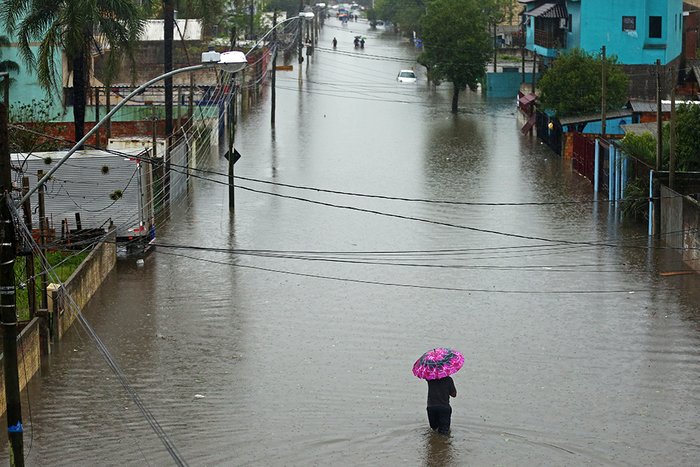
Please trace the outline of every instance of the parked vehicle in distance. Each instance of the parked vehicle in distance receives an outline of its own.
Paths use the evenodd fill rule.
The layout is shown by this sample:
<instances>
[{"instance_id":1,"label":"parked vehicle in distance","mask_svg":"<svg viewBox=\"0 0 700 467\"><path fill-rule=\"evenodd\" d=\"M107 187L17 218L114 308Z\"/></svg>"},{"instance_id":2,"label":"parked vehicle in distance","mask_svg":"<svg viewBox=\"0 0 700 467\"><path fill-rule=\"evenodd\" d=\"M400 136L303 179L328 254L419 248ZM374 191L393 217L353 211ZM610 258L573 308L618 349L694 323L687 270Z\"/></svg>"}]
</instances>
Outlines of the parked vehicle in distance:
<instances>
[{"instance_id":1,"label":"parked vehicle in distance","mask_svg":"<svg viewBox=\"0 0 700 467\"><path fill-rule=\"evenodd\" d=\"M415 72L412 70L400 70L399 75L398 73L397 80L401 83L415 83L417 79L416 76Z\"/></svg>"}]
</instances>

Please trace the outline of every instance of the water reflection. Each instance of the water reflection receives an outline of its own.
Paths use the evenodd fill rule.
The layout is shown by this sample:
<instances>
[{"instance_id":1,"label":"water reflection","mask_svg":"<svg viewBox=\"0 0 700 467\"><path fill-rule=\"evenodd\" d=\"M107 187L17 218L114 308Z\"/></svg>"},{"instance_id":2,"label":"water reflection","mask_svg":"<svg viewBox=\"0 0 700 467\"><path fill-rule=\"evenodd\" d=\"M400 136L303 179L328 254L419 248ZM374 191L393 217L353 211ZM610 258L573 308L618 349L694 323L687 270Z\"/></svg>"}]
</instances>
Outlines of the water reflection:
<instances>
[{"instance_id":1,"label":"water reflection","mask_svg":"<svg viewBox=\"0 0 700 467\"><path fill-rule=\"evenodd\" d=\"M456 465L453 448L453 438L433 432L431 430L424 435L425 439L425 453L424 466L429 467L442 467L452 465Z\"/></svg>"}]
</instances>

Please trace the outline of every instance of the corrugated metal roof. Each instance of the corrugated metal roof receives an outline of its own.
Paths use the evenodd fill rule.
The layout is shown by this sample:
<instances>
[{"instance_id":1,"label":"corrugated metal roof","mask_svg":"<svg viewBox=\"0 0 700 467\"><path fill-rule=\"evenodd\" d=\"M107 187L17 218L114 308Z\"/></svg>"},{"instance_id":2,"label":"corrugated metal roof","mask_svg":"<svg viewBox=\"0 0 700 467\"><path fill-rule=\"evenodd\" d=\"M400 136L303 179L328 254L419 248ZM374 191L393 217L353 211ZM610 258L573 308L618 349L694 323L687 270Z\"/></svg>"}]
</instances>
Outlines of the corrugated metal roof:
<instances>
[{"instance_id":1,"label":"corrugated metal roof","mask_svg":"<svg viewBox=\"0 0 700 467\"><path fill-rule=\"evenodd\" d=\"M655 101L630 100L630 106L633 112L638 113L655 113L657 109L657 105ZM665 113L670 113L671 109L671 103L668 99L662 102L661 110ZM686 101L676 100L676 108L682 105L687 104L693 104L697 105L699 103L696 101Z\"/></svg>"},{"instance_id":2,"label":"corrugated metal roof","mask_svg":"<svg viewBox=\"0 0 700 467\"><path fill-rule=\"evenodd\" d=\"M565 5L557 3L545 3L540 5L529 11L527 11L523 14L529 16L545 18L568 18L568 13Z\"/></svg>"},{"instance_id":3,"label":"corrugated metal roof","mask_svg":"<svg viewBox=\"0 0 700 467\"><path fill-rule=\"evenodd\" d=\"M640 135L644 133L650 133L656 140L657 132L657 122L648 122L646 123L641 123L621 125L621 127L625 133L634 133Z\"/></svg>"},{"instance_id":4,"label":"corrugated metal roof","mask_svg":"<svg viewBox=\"0 0 700 467\"><path fill-rule=\"evenodd\" d=\"M70 228L76 229L75 213L80 213L83 229L102 228L108 227L110 219L116 225L118 237L132 235L127 229L137 226L141 218L139 211L139 201L141 191L145 192L145 170L142 171L140 184L136 160L127 157L140 155L144 150L121 150L119 155L99 150L79 151L72 155L55 173L47 183L45 196L46 214L53 227L60 233L61 220L68 219ZM49 171L65 155L66 151L57 151L28 154L12 154L12 166L18 168L30 178L30 188L37 184L37 170ZM38 207L38 196L36 192L31 198L31 207ZM121 190L122 196L115 200L110 197L117 190ZM38 226L38 218L34 217L34 221ZM150 168L146 163L143 168Z\"/></svg>"},{"instance_id":5,"label":"corrugated metal roof","mask_svg":"<svg viewBox=\"0 0 700 467\"><path fill-rule=\"evenodd\" d=\"M592 114L579 116L566 117L558 119L561 125L567 125L581 123L592 122L601 120L601 113ZM609 111L606 115L606 120L616 118L632 117L632 112L627 110L620 111Z\"/></svg>"}]
</instances>

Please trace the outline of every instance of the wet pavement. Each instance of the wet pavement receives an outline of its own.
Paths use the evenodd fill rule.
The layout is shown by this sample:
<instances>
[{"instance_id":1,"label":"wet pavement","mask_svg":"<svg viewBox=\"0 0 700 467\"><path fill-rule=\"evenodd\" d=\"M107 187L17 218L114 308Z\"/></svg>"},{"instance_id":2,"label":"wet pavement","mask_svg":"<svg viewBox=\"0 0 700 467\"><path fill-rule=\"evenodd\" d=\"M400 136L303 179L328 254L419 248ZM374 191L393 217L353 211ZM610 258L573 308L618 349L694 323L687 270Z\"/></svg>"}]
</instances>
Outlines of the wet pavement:
<instances>
[{"instance_id":1,"label":"wet pavement","mask_svg":"<svg viewBox=\"0 0 700 467\"><path fill-rule=\"evenodd\" d=\"M353 22L344 28L332 18L322 32L316 54L302 72L278 72L276 129L270 129L270 93L240 121L235 145L244 157L237 163L236 215L229 216L226 186L195 179L189 202L174 209L171 221L159 228L159 243L223 250L159 248L140 269L132 262L120 263L84 313L183 458L191 465L695 465L699 459L700 281L699 275L660 276L660 272L684 269L675 252L648 244L643 224L623 223L607 203L594 203L590 184L534 138L521 136L513 99L492 100L478 92L462 95L459 115L451 115L449 85L430 91L421 67L417 84L397 84L395 76L416 54L410 44ZM171 457L82 330L76 325L24 394L27 465L173 465ZM411 374L412 363L428 348L447 344L466 354L465 367L454 377L459 397L453 401L452 436L446 439L430 433L425 413L426 385ZM351 47L355 33L368 36L364 51ZM225 161L213 157L208 166L225 174ZM339 49L329 47L335 35Z\"/></svg>"}]
</instances>

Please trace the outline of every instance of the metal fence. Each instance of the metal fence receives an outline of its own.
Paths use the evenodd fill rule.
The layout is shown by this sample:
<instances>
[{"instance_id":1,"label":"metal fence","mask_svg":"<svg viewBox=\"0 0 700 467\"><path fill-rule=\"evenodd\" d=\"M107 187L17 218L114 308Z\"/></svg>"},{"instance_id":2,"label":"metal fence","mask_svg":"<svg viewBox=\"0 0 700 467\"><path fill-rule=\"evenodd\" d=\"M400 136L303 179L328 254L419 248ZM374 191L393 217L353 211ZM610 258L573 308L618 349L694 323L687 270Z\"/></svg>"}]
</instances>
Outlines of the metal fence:
<instances>
[{"instance_id":1,"label":"metal fence","mask_svg":"<svg viewBox=\"0 0 700 467\"><path fill-rule=\"evenodd\" d=\"M555 152L559 155L561 155L562 143L562 127L556 119L550 117L543 112L537 111L536 114L536 122L537 136Z\"/></svg>"}]
</instances>

